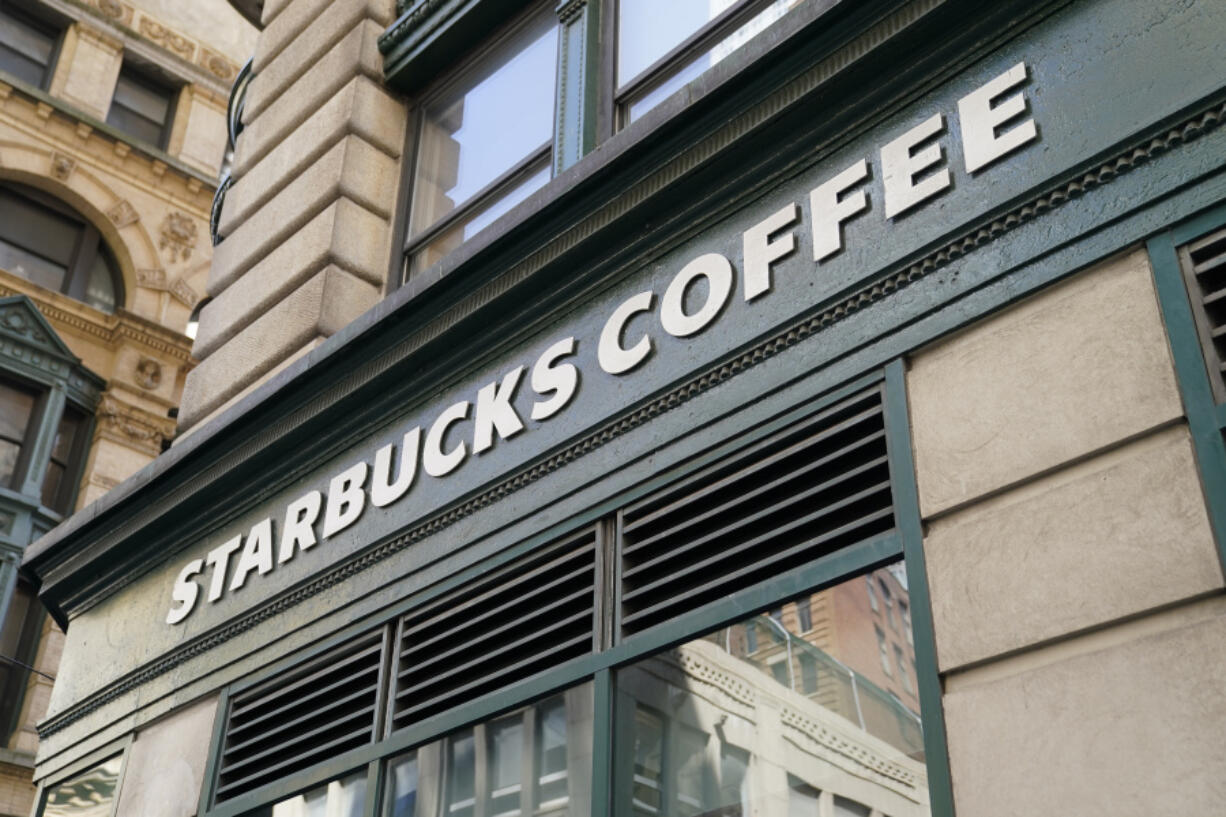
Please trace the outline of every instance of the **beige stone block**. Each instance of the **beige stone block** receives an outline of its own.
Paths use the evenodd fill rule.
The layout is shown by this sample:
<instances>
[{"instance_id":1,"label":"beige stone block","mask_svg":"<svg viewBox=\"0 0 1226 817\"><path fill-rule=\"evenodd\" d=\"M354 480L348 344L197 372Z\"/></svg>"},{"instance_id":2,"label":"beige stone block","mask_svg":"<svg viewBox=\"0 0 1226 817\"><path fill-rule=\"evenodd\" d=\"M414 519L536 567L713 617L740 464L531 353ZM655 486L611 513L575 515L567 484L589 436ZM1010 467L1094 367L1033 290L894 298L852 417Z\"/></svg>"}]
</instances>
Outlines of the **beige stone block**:
<instances>
[{"instance_id":1,"label":"beige stone block","mask_svg":"<svg viewBox=\"0 0 1226 817\"><path fill-rule=\"evenodd\" d=\"M246 274L241 276L205 306L192 354L199 359L207 358L222 344L323 267L331 263L380 288L387 273L389 226L385 220L347 199L338 200L275 249Z\"/></svg>"},{"instance_id":2,"label":"beige stone block","mask_svg":"<svg viewBox=\"0 0 1226 817\"><path fill-rule=\"evenodd\" d=\"M1182 410L1145 252L1136 249L1081 273L916 355L907 379L921 510L925 518L958 506L1179 417Z\"/></svg>"},{"instance_id":3,"label":"beige stone block","mask_svg":"<svg viewBox=\"0 0 1226 817\"><path fill-rule=\"evenodd\" d=\"M277 15L293 2L293 0L265 0L261 14L261 22L263 26L267 27Z\"/></svg>"},{"instance_id":4,"label":"beige stone block","mask_svg":"<svg viewBox=\"0 0 1226 817\"><path fill-rule=\"evenodd\" d=\"M341 39L320 59L310 67L286 90L256 116L248 107L244 109L244 129L236 145L234 165L236 174L241 175L264 156L340 90L356 75L366 76L377 83L381 81L382 59L377 47L377 39L382 30L376 22L365 20ZM253 85L258 84L259 76L252 80Z\"/></svg>"},{"instance_id":5,"label":"beige stone block","mask_svg":"<svg viewBox=\"0 0 1226 817\"><path fill-rule=\"evenodd\" d=\"M236 182L226 194L226 227L244 220L253 210L267 201L346 134L353 133L393 158L399 157L403 143L406 116L403 106L369 79L358 76L328 101L253 167L235 170Z\"/></svg>"},{"instance_id":6,"label":"beige stone block","mask_svg":"<svg viewBox=\"0 0 1226 817\"><path fill-rule=\"evenodd\" d=\"M276 195L236 227L223 211L222 233L227 238L215 248L209 279L209 292L218 294L336 199L346 197L388 220L394 207L398 175L397 162L356 136L350 135L334 146Z\"/></svg>"},{"instance_id":7,"label":"beige stone block","mask_svg":"<svg viewBox=\"0 0 1226 817\"><path fill-rule=\"evenodd\" d=\"M218 108L207 96L196 94L184 94L183 98L188 105L188 111L175 114L177 118L186 116L186 126L183 133L183 141L178 156L184 162L214 177L219 173L228 138L225 108Z\"/></svg>"},{"instance_id":8,"label":"beige stone block","mask_svg":"<svg viewBox=\"0 0 1226 817\"><path fill-rule=\"evenodd\" d=\"M1226 795L1226 742L1221 735L1226 720L1226 699L1221 682L1226 672L1226 599L1219 597L1088 636L1081 652L1071 652L1069 644L1026 655L1030 665L1010 674L974 669L961 684L950 678L943 701L956 812L961 816L1030 817L1034 815L1075 815L1079 817L1140 817L1219 814ZM1057 660L1040 661L1049 650Z\"/></svg>"},{"instance_id":9,"label":"beige stone block","mask_svg":"<svg viewBox=\"0 0 1226 817\"><path fill-rule=\"evenodd\" d=\"M189 374L186 381L180 415L181 426L189 427L318 335L330 336L372 306L379 298L379 289L334 266L329 266L264 313L261 317L223 345Z\"/></svg>"},{"instance_id":10,"label":"beige stone block","mask_svg":"<svg viewBox=\"0 0 1226 817\"><path fill-rule=\"evenodd\" d=\"M105 120L122 62L122 45L118 40L79 22L74 25L75 43L63 82L62 93L65 100L100 119Z\"/></svg>"},{"instance_id":11,"label":"beige stone block","mask_svg":"<svg viewBox=\"0 0 1226 817\"><path fill-rule=\"evenodd\" d=\"M141 730L133 742L127 756L116 813L120 815L159 815L163 817L192 817L196 812L207 763L210 739L219 700L214 696L177 710L169 716Z\"/></svg>"},{"instance_id":12,"label":"beige stone block","mask_svg":"<svg viewBox=\"0 0 1226 817\"><path fill-rule=\"evenodd\" d=\"M1222 571L1206 512L1188 432L1181 424L930 523L925 548L940 669L946 671L1222 588Z\"/></svg>"},{"instance_id":13,"label":"beige stone block","mask_svg":"<svg viewBox=\"0 0 1226 817\"><path fill-rule=\"evenodd\" d=\"M328 338L316 336L264 374L200 418L194 418L190 426L181 425L175 440L175 445L188 438L198 430L207 426L209 422L226 411L264 383L271 379L298 359L310 353Z\"/></svg>"},{"instance_id":14,"label":"beige stone block","mask_svg":"<svg viewBox=\"0 0 1226 817\"><path fill-rule=\"evenodd\" d=\"M256 75L250 86L246 103L246 112L251 117L258 117L261 111L325 54L348 32L368 20L383 30L391 21L391 11L388 0L347 0L341 3L330 0L296 0L261 33L252 65Z\"/></svg>"}]
</instances>

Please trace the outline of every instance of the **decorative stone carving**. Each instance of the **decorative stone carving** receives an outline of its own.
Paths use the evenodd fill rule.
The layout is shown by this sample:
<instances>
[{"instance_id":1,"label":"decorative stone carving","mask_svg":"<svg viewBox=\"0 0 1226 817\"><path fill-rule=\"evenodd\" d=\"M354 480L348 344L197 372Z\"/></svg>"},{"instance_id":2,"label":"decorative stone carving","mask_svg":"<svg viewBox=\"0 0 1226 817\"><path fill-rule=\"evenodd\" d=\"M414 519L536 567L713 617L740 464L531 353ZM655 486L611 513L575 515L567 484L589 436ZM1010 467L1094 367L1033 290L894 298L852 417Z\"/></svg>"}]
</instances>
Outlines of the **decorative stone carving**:
<instances>
[{"instance_id":1,"label":"decorative stone carving","mask_svg":"<svg viewBox=\"0 0 1226 817\"><path fill-rule=\"evenodd\" d=\"M141 16L139 24L139 31L151 40L172 52L188 60L192 59L196 46L187 38L146 16Z\"/></svg>"},{"instance_id":2,"label":"decorative stone carving","mask_svg":"<svg viewBox=\"0 0 1226 817\"><path fill-rule=\"evenodd\" d=\"M107 215L118 228L122 228L134 223L139 220L139 215L130 203L125 199L121 199L113 205L107 210Z\"/></svg>"},{"instance_id":3,"label":"decorative stone carving","mask_svg":"<svg viewBox=\"0 0 1226 817\"><path fill-rule=\"evenodd\" d=\"M120 20L125 16L125 10L122 4L114 0L98 0L98 7L103 14L111 19Z\"/></svg>"},{"instance_id":4,"label":"decorative stone carving","mask_svg":"<svg viewBox=\"0 0 1226 817\"><path fill-rule=\"evenodd\" d=\"M135 381L141 388L151 391L156 390L162 383L162 372L160 363L152 358L142 357L138 362L135 368Z\"/></svg>"},{"instance_id":5,"label":"decorative stone carving","mask_svg":"<svg viewBox=\"0 0 1226 817\"><path fill-rule=\"evenodd\" d=\"M136 273L138 286L158 290L167 290L167 283L165 271L161 269L138 269Z\"/></svg>"},{"instance_id":6,"label":"decorative stone carving","mask_svg":"<svg viewBox=\"0 0 1226 817\"><path fill-rule=\"evenodd\" d=\"M57 151L53 153L51 163L52 175L57 179L61 181L67 181L75 168L77 162L72 158Z\"/></svg>"},{"instance_id":7,"label":"decorative stone carving","mask_svg":"<svg viewBox=\"0 0 1226 817\"><path fill-rule=\"evenodd\" d=\"M215 55L209 58L207 65L210 72L222 79L228 81L232 80L235 74L235 71L232 65L222 57Z\"/></svg>"},{"instance_id":8,"label":"decorative stone carving","mask_svg":"<svg viewBox=\"0 0 1226 817\"><path fill-rule=\"evenodd\" d=\"M160 233L159 248L163 250L169 250L170 260L188 260L196 244L198 227L195 222L183 212L171 211L161 223Z\"/></svg>"},{"instance_id":9,"label":"decorative stone carving","mask_svg":"<svg viewBox=\"0 0 1226 817\"><path fill-rule=\"evenodd\" d=\"M177 279L174 283L169 286L170 294L182 303L190 308L194 308L201 298L183 279Z\"/></svg>"},{"instance_id":10,"label":"decorative stone carving","mask_svg":"<svg viewBox=\"0 0 1226 817\"><path fill-rule=\"evenodd\" d=\"M46 345L49 341L46 335L30 316L27 307L21 304L13 304L0 309L0 324L5 330L23 337L39 345Z\"/></svg>"},{"instance_id":11,"label":"decorative stone carving","mask_svg":"<svg viewBox=\"0 0 1226 817\"><path fill-rule=\"evenodd\" d=\"M156 456L161 451L162 441L175 436L175 422L169 418L161 417L123 403L110 394L104 394L98 409L99 429L102 436L149 453Z\"/></svg>"}]
</instances>

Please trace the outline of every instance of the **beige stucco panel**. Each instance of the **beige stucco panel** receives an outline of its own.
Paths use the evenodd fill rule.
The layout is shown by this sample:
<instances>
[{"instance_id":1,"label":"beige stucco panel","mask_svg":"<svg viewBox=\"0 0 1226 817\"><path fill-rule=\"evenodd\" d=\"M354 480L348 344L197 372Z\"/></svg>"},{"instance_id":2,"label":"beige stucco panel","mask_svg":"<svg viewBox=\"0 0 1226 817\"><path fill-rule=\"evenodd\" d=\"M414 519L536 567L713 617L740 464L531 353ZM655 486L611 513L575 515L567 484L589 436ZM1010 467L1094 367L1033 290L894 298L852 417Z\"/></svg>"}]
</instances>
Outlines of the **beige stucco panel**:
<instances>
[{"instance_id":1,"label":"beige stucco panel","mask_svg":"<svg viewBox=\"0 0 1226 817\"><path fill-rule=\"evenodd\" d=\"M925 518L955 507L1178 417L1182 412L1166 338L1158 310L1147 257L1141 249L1111 259L916 355L907 379L921 510Z\"/></svg>"},{"instance_id":2,"label":"beige stucco panel","mask_svg":"<svg viewBox=\"0 0 1226 817\"><path fill-rule=\"evenodd\" d=\"M195 814L204 777L218 700L214 695L182 709L139 732L127 756L117 811L119 815L158 815L162 817L190 817Z\"/></svg>"},{"instance_id":3,"label":"beige stucco panel","mask_svg":"<svg viewBox=\"0 0 1226 817\"><path fill-rule=\"evenodd\" d=\"M930 525L925 546L940 669L945 671L1223 587L1223 578L1199 483L1188 431L1181 424L1006 494L938 519Z\"/></svg>"},{"instance_id":4,"label":"beige stucco panel","mask_svg":"<svg viewBox=\"0 0 1226 817\"><path fill-rule=\"evenodd\" d=\"M1033 817L1040 814L1085 817L1142 817L1221 814L1226 800L1226 744L1221 729L1226 720L1226 698L1221 681L1226 673L1226 599L1220 598L1159 616L1163 626L1138 621L1123 630L1142 635L1016 673L992 677L982 683L960 684L943 698L956 813L970 817Z\"/></svg>"},{"instance_id":5,"label":"beige stucco panel","mask_svg":"<svg viewBox=\"0 0 1226 817\"><path fill-rule=\"evenodd\" d=\"M78 22L74 27L75 37L75 48L63 82L62 94L65 99L90 114L104 120L109 108L122 61L122 46L121 41Z\"/></svg>"},{"instance_id":6,"label":"beige stucco panel","mask_svg":"<svg viewBox=\"0 0 1226 817\"><path fill-rule=\"evenodd\" d=\"M212 98L205 94L183 94L183 101L188 104L187 119L183 142L178 155L184 162L213 177L219 173L228 138L225 109L217 106Z\"/></svg>"}]
</instances>

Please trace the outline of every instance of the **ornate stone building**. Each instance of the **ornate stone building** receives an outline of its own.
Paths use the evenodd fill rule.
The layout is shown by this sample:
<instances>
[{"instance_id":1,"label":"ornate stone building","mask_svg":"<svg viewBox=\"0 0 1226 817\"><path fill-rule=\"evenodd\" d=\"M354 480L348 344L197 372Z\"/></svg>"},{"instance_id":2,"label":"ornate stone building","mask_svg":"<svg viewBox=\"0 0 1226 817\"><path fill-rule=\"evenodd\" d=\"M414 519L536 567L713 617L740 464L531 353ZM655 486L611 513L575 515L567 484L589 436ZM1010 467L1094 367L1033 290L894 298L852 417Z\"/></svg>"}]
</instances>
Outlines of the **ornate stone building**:
<instances>
[{"instance_id":1,"label":"ornate stone building","mask_svg":"<svg viewBox=\"0 0 1226 817\"><path fill-rule=\"evenodd\" d=\"M26 546L61 519L98 498L157 456L172 441L185 377L192 367L190 326L201 303L212 252L209 236L210 206L227 141L226 106L229 89L254 44L254 30L224 3L109 0L4 0L0 10L0 814L25 816L33 803L32 769L37 743L35 723L44 716L64 637L17 569Z\"/></svg>"},{"instance_id":2,"label":"ornate stone building","mask_svg":"<svg viewBox=\"0 0 1226 817\"><path fill-rule=\"evenodd\" d=\"M39 817L102 813L172 817L1000 817L1220 813L1226 765L1226 307L1226 57L1221 0L377 0L234 0L261 24L201 319L174 446L136 475L29 546L22 564L50 611L71 624L38 746Z\"/></svg>"}]
</instances>

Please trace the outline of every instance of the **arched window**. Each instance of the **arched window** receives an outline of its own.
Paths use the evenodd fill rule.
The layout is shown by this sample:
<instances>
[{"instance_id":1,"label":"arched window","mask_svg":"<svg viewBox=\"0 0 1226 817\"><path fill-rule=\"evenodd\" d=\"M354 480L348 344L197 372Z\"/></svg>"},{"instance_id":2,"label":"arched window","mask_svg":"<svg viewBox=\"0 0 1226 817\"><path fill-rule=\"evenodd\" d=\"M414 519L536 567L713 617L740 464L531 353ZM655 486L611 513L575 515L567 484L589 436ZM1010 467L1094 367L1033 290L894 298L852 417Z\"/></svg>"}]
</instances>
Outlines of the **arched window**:
<instances>
[{"instance_id":1,"label":"arched window","mask_svg":"<svg viewBox=\"0 0 1226 817\"><path fill-rule=\"evenodd\" d=\"M96 228L67 205L40 191L13 183L0 183L0 268L40 286L63 293L109 314L123 303L122 281L116 263Z\"/></svg>"}]
</instances>

